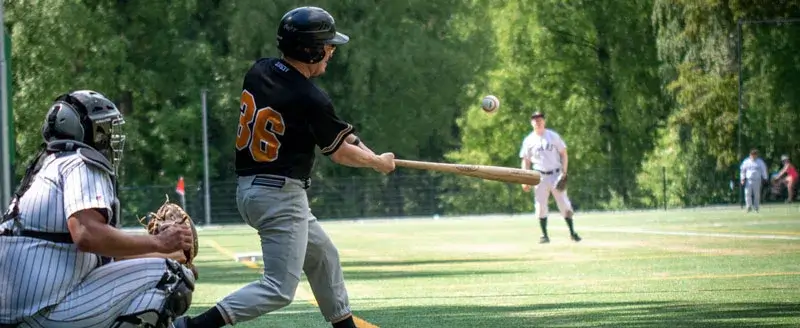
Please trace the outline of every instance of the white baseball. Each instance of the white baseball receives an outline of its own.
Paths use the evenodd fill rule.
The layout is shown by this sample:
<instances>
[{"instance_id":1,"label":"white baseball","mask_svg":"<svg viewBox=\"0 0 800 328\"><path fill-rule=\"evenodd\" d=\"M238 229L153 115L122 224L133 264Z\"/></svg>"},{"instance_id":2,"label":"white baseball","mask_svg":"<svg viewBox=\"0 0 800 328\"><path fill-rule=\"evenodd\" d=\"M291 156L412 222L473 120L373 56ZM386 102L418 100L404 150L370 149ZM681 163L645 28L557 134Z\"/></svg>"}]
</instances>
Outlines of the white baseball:
<instances>
[{"instance_id":1,"label":"white baseball","mask_svg":"<svg viewBox=\"0 0 800 328\"><path fill-rule=\"evenodd\" d=\"M492 95L487 95L482 99L481 106L484 111L488 113L491 113L496 111L500 106L500 102L498 98L496 96Z\"/></svg>"}]
</instances>

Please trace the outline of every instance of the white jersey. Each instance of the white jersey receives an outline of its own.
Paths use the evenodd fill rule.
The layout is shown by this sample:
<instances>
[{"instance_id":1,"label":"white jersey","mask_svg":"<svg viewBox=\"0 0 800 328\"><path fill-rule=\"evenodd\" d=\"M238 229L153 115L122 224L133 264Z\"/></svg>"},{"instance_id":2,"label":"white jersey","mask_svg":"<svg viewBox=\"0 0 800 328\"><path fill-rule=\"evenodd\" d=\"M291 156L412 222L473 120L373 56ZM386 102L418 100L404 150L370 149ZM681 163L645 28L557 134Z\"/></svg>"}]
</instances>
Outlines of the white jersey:
<instances>
[{"instance_id":1,"label":"white jersey","mask_svg":"<svg viewBox=\"0 0 800 328\"><path fill-rule=\"evenodd\" d=\"M750 181L755 181L755 182L767 179L767 168L765 163L761 158L757 158L754 160L748 157L740 164L740 179L746 179Z\"/></svg>"},{"instance_id":2,"label":"white jersey","mask_svg":"<svg viewBox=\"0 0 800 328\"><path fill-rule=\"evenodd\" d=\"M520 158L527 158L532 164L533 170L548 171L553 171L562 167L560 152L567 148L565 143L559 134L547 128L544 133L540 136L534 132L532 132L524 138L519 154Z\"/></svg>"},{"instance_id":3,"label":"white jersey","mask_svg":"<svg viewBox=\"0 0 800 328\"><path fill-rule=\"evenodd\" d=\"M0 324L17 322L23 317L32 315L42 309L61 302L93 270L103 263L98 255L79 251L75 244L50 242L46 240L19 236L0 236ZM68 233L67 222L69 217L80 210L93 208L106 210L110 218L113 214L112 205L117 202L109 174L94 166L88 165L73 151L46 157L39 172L19 202L19 218L25 229L43 232ZM4 223L0 228L11 228L13 220Z\"/></svg>"}]
</instances>

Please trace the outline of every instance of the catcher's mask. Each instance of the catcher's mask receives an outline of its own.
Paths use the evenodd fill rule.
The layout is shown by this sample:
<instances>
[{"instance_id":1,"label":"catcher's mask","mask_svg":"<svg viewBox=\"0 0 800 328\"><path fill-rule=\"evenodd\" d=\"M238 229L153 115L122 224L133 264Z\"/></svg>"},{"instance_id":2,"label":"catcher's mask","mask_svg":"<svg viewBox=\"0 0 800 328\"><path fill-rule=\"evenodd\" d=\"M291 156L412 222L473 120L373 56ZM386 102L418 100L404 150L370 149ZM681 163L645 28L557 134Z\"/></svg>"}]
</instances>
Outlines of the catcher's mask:
<instances>
[{"instance_id":1,"label":"catcher's mask","mask_svg":"<svg viewBox=\"0 0 800 328\"><path fill-rule=\"evenodd\" d=\"M125 123L123 116L114 103L100 93L92 90L80 90L64 94L55 99L48 112L42 128L42 135L46 142L57 140L74 140L82 142L94 148L105 156L116 169L121 161L124 148L125 136L122 132L122 127Z\"/></svg>"},{"instance_id":2,"label":"catcher's mask","mask_svg":"<svg viewBox=\"0 0 800 328\"><path fill-rule=\"evenodd\" d=\"M349 42L349 36L337 31L334 18L323 8L307 6L292 9L283 16L279 24L277 33L278 49L286 56L310 64L319 62L325 57L325 45L341 45Z\"/></svg>"}]
</instances>

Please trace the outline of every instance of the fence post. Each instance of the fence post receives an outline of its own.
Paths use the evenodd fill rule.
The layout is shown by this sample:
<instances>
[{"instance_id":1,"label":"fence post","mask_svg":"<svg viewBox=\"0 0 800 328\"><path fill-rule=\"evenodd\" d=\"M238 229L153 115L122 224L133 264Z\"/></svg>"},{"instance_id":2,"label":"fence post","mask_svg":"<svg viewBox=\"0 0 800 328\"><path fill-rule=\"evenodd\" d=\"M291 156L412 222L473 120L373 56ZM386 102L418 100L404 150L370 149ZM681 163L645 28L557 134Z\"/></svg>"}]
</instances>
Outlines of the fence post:
<instances>
[{"instance_id":1,"label":"fence post","mask_svg":"<svg viewBox=\"0 0 800 328\"><path fill-rule=\"evenodd\" d=\"M513 189L512 184L508 183L507 182L508 196L509 194L508 201L508 207L509 213L513 215L514 214L513 199Z\"/></svg>"},{"instance_id":2,"label":"fence post","mask_svg":"<svg viewBox=\"0 0 800 328\"><path fill-rule=\"evenodd\" d=\"M207 90L203 89L201 92L201 98L203 134L203 156L204 178L203 186L204 190L204 194L205 226L210 226L211 222L210 193L209 170L209 148L208 125L207 98Z\"/></svg>"},{"instance_id":3,"label":"fence post","mask_svg":"<svg viewBox=\"0 0 800 328\"><path fill-rule=\"evenodd\" d=\"M667 178L666 167L662 165L662 182L663 202L664 210L666 211L668 206L667 185Z\"/></svg>"},{"instance_id":4,"label":"fence post","mask_svg":"<svg viewBox=\"0 0 800 328\"><path fill-rule=\"evenodd\" d=\"M362 204L361 199L358 194L358 186L355 175L352 175L350 181L351 199L352 201L353 211L350 215L364 217L364 210L365 204Z\"/></svg>"}]
</instances>

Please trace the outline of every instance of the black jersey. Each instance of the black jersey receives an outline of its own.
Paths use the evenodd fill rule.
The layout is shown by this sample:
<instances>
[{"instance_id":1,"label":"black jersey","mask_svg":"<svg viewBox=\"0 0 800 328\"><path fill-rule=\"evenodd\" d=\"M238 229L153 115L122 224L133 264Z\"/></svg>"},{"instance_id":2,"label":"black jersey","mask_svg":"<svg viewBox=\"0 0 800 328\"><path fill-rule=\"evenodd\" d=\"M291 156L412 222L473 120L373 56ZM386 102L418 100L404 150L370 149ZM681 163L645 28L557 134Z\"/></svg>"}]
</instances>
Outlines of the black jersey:
<instances>
[{"instance_id":1,"label":"black jersey","mask_svg":"<svg viewBox=\"0 0 800 328\"><path fill-rule=\"evenodd\" d=\"M337 117L329 96L293 67L281 59L273 58L262 58L254 63L244 78L240 107L240 116L237 130L235 168L237 175L242 176L258 174L274 174L299 179L309 178L315 157L315 147L319 147L323 155L330 155L338 149L348 135L354 132L354 128Z\"/></svg>"}]
</instances>

